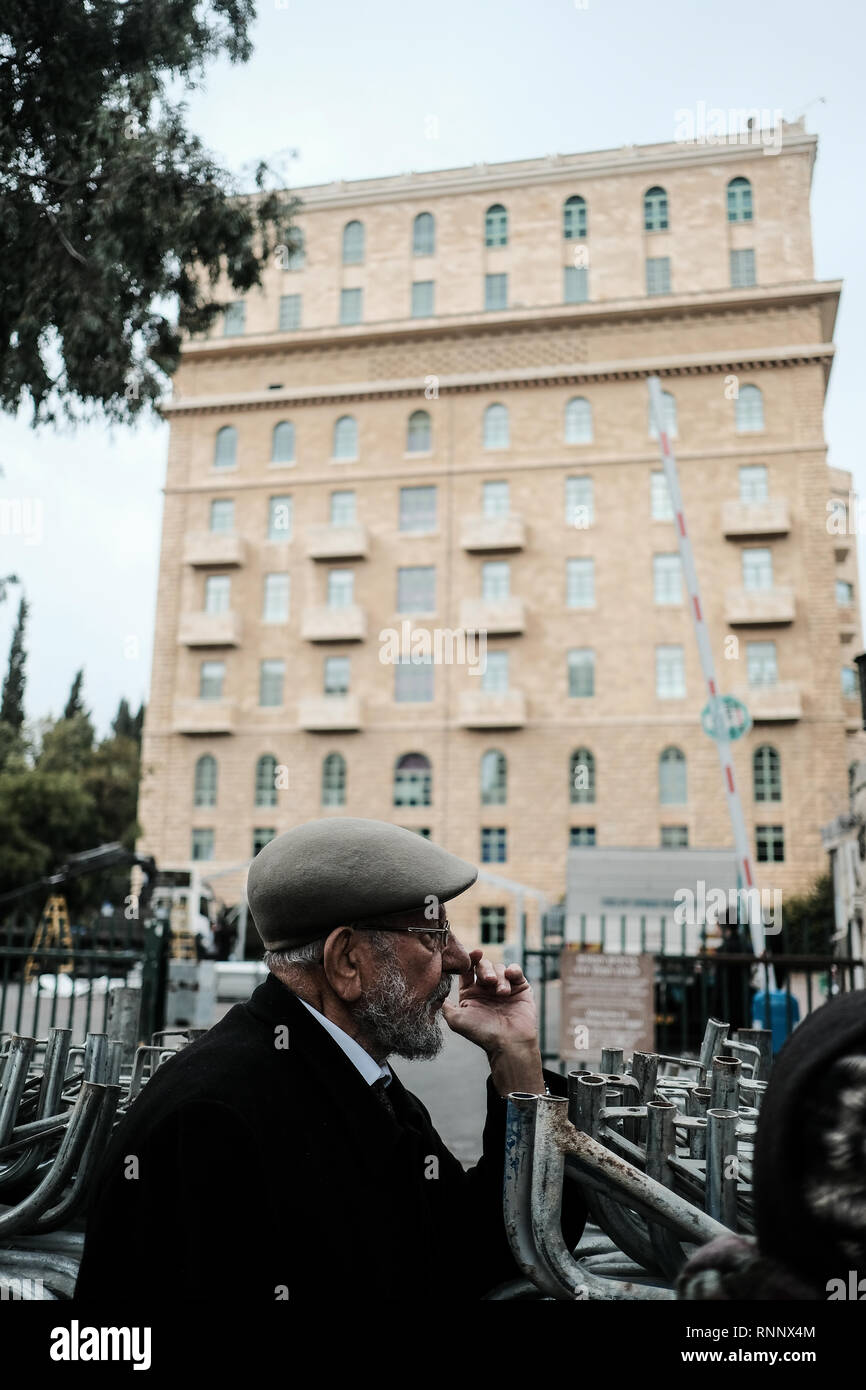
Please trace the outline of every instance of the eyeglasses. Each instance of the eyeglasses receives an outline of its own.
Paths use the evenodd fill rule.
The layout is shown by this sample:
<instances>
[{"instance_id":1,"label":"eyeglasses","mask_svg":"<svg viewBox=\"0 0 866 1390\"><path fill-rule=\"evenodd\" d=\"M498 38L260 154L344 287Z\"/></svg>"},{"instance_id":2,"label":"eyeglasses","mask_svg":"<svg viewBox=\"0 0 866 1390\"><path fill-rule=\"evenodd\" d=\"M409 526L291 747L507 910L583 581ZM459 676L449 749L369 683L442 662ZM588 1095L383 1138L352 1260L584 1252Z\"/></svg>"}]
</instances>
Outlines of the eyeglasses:
<instances>
[{"instance_id":1,"label":"eyeglasses","mask_svg":"<svg viewBox=\"0 0 866 1390\"><path fill-rule=\"evenodd\" d=\"M451 928L447 917L443 925L433 928L385 926L378 924L367 927L354 926L356 930L384 930L390 932L410 933L417 936L430 952L434 953L437 948L444 954L451 938Z\"/></svg>"}]
</instances>

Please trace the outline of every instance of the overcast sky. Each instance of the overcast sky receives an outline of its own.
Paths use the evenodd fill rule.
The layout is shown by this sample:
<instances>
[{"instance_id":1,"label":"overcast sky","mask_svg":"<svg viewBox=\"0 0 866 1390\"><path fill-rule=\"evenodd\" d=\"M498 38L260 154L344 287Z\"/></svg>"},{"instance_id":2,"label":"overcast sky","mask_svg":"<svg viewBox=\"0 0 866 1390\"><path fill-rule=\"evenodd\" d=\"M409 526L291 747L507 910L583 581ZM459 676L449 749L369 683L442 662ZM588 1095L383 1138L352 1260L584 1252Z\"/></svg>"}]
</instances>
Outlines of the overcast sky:
<instances>
[{"instance_id":1,"label":"overcast sky","mask_svg":"<svg viewBox=\"0 0 866 1390\"><path fill-rule=\"evenodd\" d=\"M866 295L864 256L863 13L849 0L754 0L747 6L720 6L694 0L437 0L436 4L409 0L260 0L252 60L244 68L217 63L189 102L190 124L233 170L294 147L299 153L289 166L296 185L673 140L676 111L697 106L780 110L789 121L806 112L807 129L820 136L812 203L816 275L845 280L825 424L832 464L852 470L861 491L866 477L859 426ZM17 572L31 606L26 704L31 719L60 713L76 668L85 667L85 696L103 732L123 695L135 706L148 692L168 427L155 422L126 431L104 427L34 433L22 419L0 418L0 494L41 502L41 538L0 536L0 573ZM19 590L0 609L0 669L4 671Z\"/></svg>"}]
</instances>

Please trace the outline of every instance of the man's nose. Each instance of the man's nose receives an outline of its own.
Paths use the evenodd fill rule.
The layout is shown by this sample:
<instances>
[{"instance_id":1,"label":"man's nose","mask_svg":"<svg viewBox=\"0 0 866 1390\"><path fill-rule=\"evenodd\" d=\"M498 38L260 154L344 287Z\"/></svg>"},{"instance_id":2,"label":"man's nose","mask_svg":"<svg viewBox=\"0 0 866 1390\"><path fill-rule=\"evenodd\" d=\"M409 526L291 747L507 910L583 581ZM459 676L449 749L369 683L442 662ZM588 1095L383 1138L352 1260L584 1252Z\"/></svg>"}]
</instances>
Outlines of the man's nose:
<instances>
[{"instance_id":1,"label":"man's nose","mask_svg":"<svg viewBox=\"0 0 866 1390\"><path fill-rule=\"evenodd\" d=\"M464 973L469 970L471 963L469 955L457 937L451 934L442 958L442 964L443 970L449 973Z\"/></svg>"}]
</instances>

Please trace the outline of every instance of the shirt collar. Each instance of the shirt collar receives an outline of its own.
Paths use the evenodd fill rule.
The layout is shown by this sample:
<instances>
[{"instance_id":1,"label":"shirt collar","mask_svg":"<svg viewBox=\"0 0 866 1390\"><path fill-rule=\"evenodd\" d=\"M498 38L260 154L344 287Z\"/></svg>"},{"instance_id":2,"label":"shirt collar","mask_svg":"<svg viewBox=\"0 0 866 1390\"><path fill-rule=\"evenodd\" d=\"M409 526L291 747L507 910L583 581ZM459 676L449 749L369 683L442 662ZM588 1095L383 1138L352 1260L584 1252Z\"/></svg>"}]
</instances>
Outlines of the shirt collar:
<instances>
[{"instance_id":1,"label":"shirt collar","mask_svg":"<svg viewBox=\"0 0 866 1390\"><path fill-rule=\"evenodd\" d=\"M381 1065L364 1050L358 1042L332 1021L297 995L299 1000L327 1031L370 1086L383 1077L387 1086L393 1077L387 1064Z\"/></svg>"}]
</instances>

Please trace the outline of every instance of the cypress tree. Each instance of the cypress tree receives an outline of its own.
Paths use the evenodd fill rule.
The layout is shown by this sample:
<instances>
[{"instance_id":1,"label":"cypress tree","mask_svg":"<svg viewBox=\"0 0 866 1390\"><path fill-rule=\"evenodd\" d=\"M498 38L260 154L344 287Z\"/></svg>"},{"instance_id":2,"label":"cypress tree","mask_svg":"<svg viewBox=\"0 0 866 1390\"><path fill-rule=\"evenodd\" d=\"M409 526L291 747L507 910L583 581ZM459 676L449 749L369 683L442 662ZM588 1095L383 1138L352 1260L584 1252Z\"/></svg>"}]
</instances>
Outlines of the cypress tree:
<instances>
[{"instance_id":1,"label":"cypress tree","mask_svg":"<svg viewBox=\"0 0 866 1390\"><path fill-rule=\"evenodd\" d=\"M0 700L0 722L4 722L19 732L24 724L24 701L26 652L24 646L24 633L29 609L26 600L22 597L20 601L17 620L11 643L7 673L3 683L2 696Z\"/></svg>"}]
</instances>

